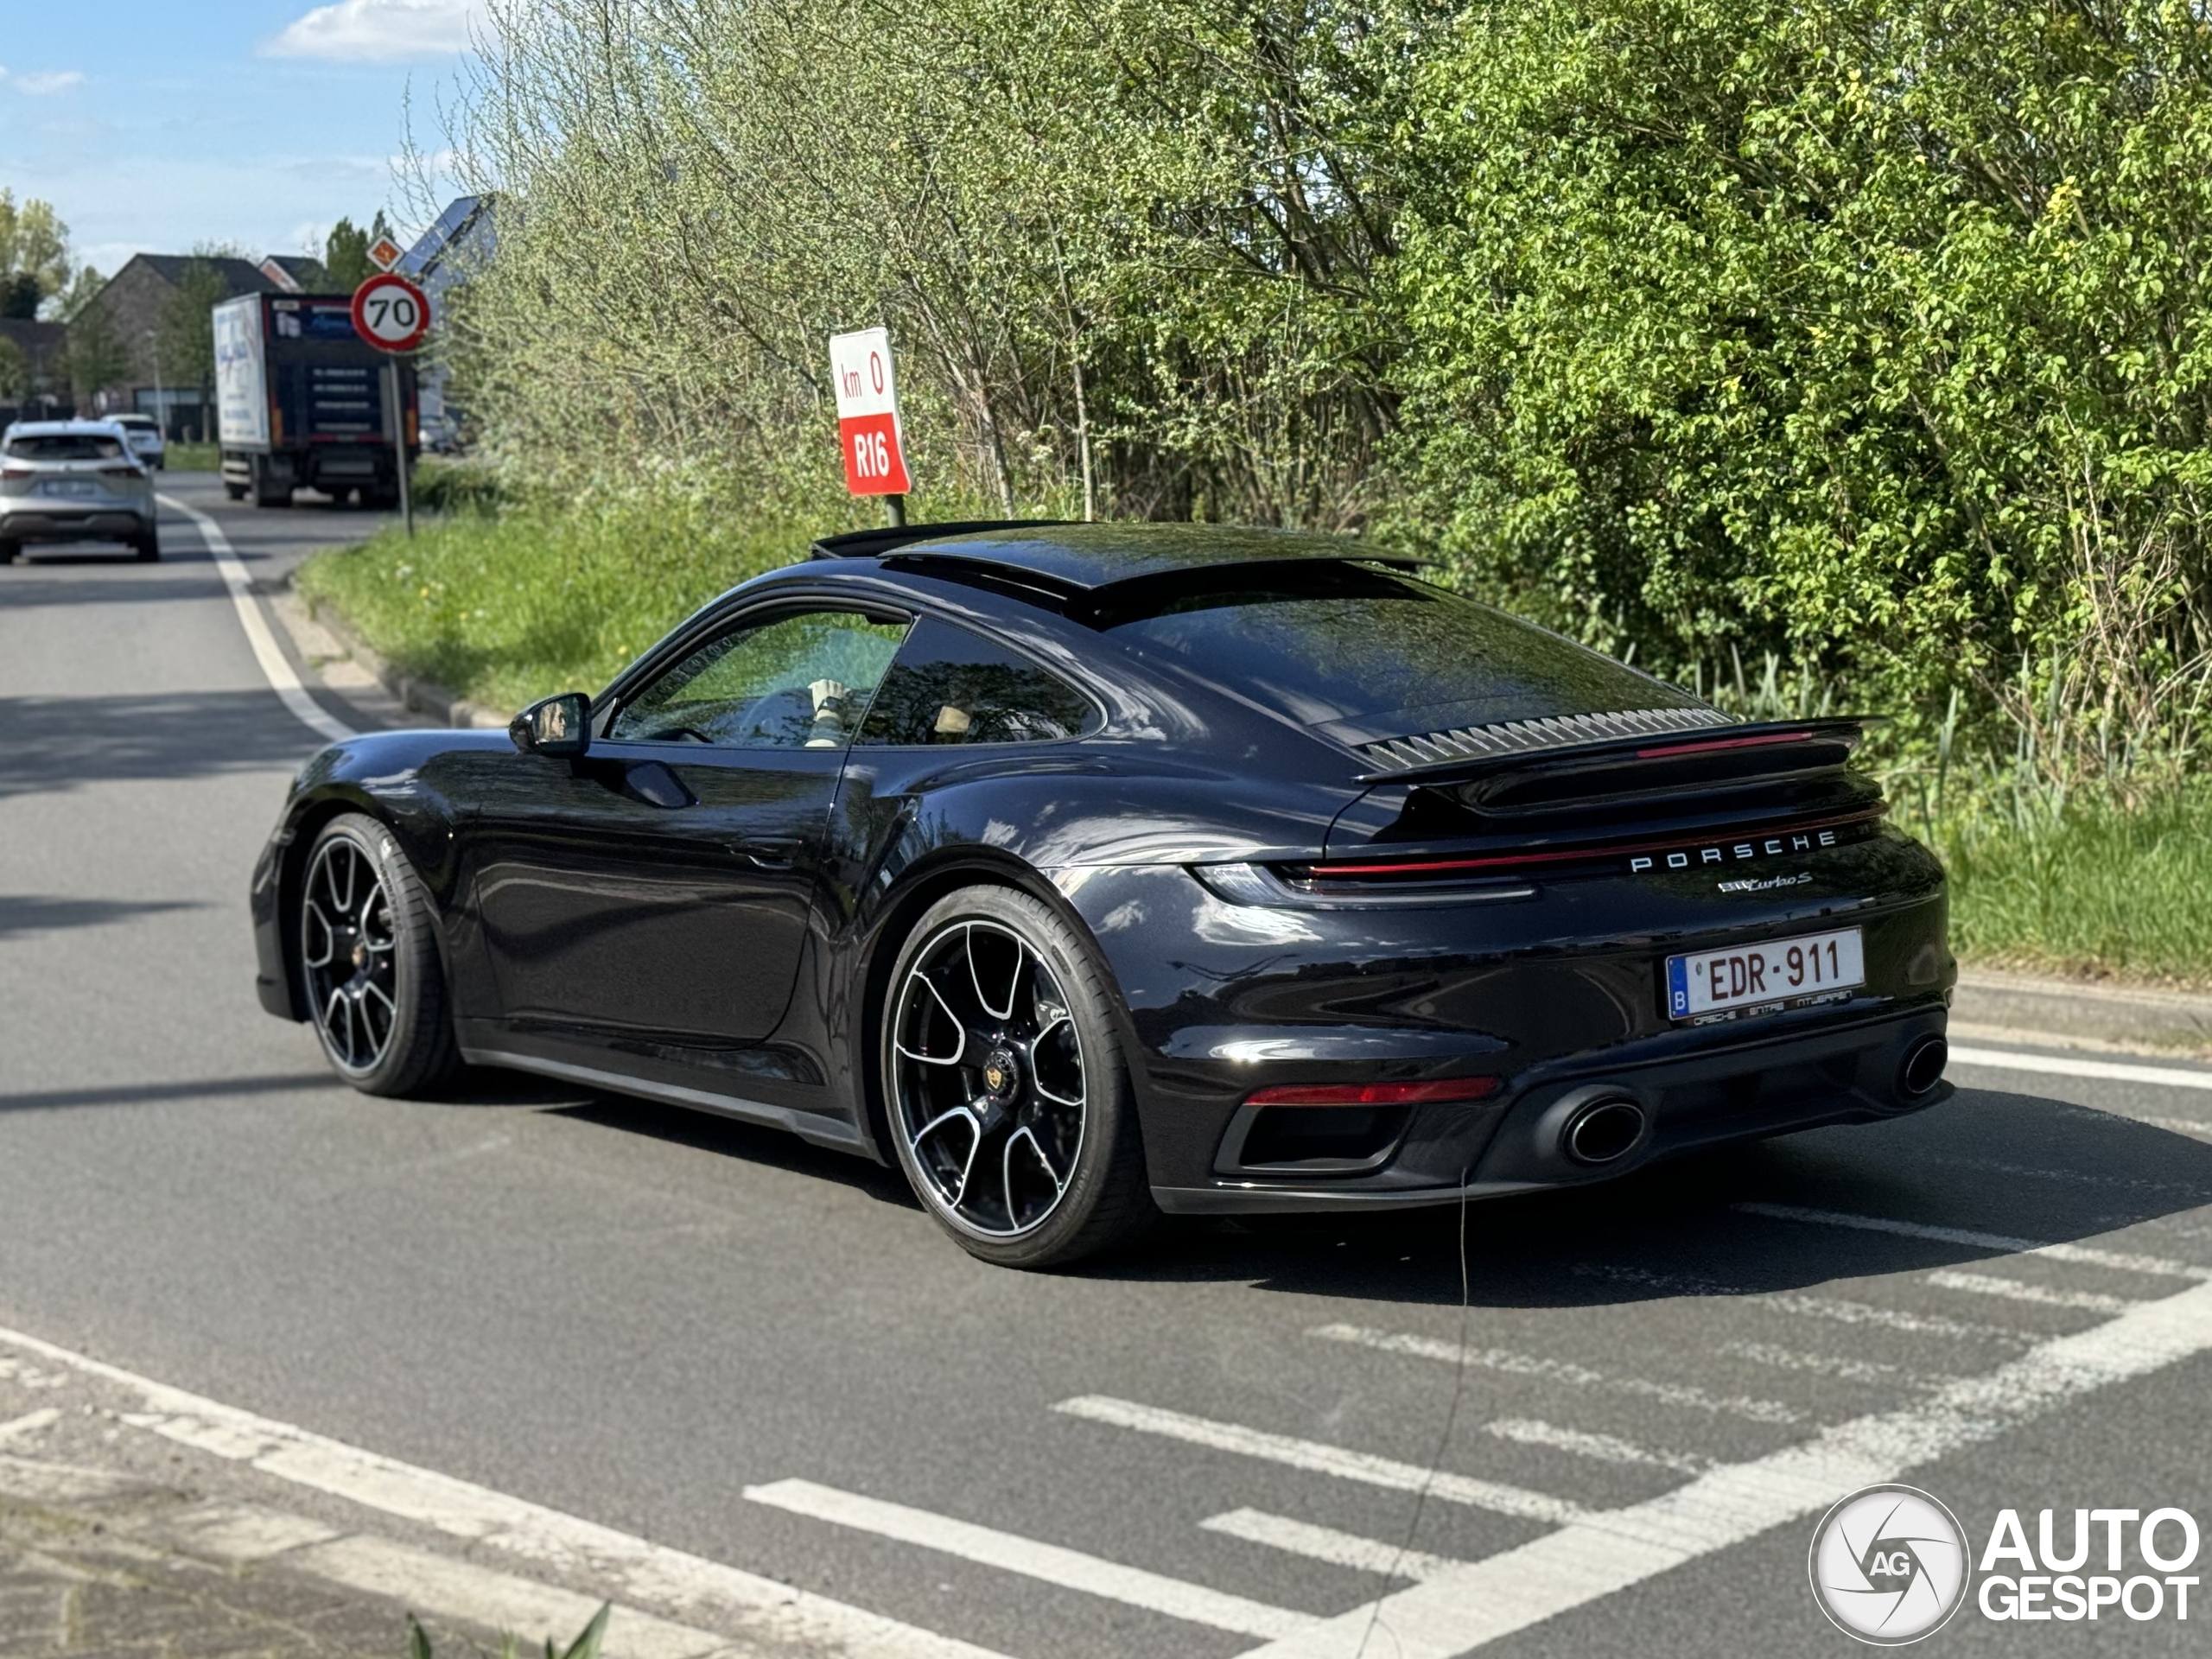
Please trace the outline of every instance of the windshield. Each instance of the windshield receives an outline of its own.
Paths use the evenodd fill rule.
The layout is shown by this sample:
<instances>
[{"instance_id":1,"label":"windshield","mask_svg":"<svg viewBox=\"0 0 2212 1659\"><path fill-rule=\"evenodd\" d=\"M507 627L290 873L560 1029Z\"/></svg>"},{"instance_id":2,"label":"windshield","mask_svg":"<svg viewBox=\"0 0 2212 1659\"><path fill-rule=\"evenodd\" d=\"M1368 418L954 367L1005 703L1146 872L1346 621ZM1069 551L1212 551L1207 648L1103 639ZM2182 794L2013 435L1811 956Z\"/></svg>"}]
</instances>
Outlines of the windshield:
<instances>
[{"instance_id":1,"label":"windshield","mask_svg":"<svg viewBox=\"0 0 2212 1659\"><path fill-rule=\"evenodd\" d=\"M1502 612L1407 576L1369 567L1334 563L1270 568L1264 572L1207 571L1140 607L1101 618L1109 633L1147 656L1162 657L1306 726L1329 728L1333 736L1357 741L1539 717L1700 705L1690 695Z\"/></svg>"},{"instance_id":2,"label":"windshield","mask_svg":"<svg viewBox=\"0 0 2212 1659\"><path fill-rule=\"evenodd\" d=\"M121 440L114 435L92 433L20 435L7 442L5 452L9 458L43 461L74 461L124 459L124 448Z\"/></svg>"}]
</instances>

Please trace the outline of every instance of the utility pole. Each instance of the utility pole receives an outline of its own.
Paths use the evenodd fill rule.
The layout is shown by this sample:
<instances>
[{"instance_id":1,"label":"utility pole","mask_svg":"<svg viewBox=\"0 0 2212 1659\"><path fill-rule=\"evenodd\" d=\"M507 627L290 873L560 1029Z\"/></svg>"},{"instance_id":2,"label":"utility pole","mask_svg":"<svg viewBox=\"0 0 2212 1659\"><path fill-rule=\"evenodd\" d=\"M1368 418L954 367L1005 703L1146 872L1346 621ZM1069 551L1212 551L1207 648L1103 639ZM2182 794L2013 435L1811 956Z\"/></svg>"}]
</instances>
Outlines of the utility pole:
<instances>
[{"instance_id":1,"label":"utility pole","mask_svg":"<svg viewBox=\"0 0 2212 1659\"><path fill-rule=\"evenodd\" d=\"M156 416L157 425L166 443L168 433L168 416L157 334L153 328L143 331L153 359L156 396Z\"/></svg>"}]
</instances>

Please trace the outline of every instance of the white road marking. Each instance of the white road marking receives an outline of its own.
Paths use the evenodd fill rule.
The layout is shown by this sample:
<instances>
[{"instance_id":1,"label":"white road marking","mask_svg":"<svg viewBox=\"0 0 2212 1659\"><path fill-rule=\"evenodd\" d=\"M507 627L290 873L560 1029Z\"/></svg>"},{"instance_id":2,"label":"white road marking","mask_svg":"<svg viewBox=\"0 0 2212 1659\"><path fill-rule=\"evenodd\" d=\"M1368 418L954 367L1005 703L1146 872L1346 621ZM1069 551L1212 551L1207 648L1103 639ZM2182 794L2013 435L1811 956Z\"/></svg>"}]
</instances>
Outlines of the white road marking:
<instances>
[{"instance_id":1,"label":"white road marking","mask_svg":"<svg viewBox=\"0 0 2212 1659\"><path fill-rule=\"evenodd\" d=\"M359 735L353 729L334 718L316 704L281 651L251 592L251 579L218 523L210 516L168 494L156 496L161 505L188 518L196 529L222 576L244 631L264 677L287 709L300 721L327 740L339 742Z\"/></svg>"},{"instance_id":2,"label":"white road marking","mask_svg":"<svg viewBox=\"0 0 2212 1659\"><path fill-rule=\"evenodd\" d=\"M1948 1269L1929 1273L1925 1281L1937 1287L1999 1298L2029 1304L2116 1314L2139 1305L2139 1300L2091 1292L2057 1289L1995 1275Z\"/></svg>"},{"instance_id":3,"label":"white road marking","mask_svg":"<svg viewBox=\"0 0 2212 1659\"><path fill-rule=\"evenodd\" d=\"M1208 1517L1198 1523L1202 1529L1293 1554L1358 1570L1414 1582L1465 1563L1459 1560L1401 1548L1397 1545L1247 1508Z\"/></svg>"},{"instance_id":4,"label":"white road marking","mask_svg":"<svg viewBox=\"0 0 2212 1659\"><path fill-rule=\"evenodd\" d=\"M1979 1173L2141 1192L2183 1195L2200 1202L2212 1193L2212 1185L2196 1181L2169 1181L2075 1169L2057 1169L2015 1164L1998 1160L1961 1157L1939 1154L1919 1154L1918 1161L1926 1166L1974 1171Z\"/></svg>"},{"instance_id":5,"label":"white road marking","mask_svg":"<svg viewBox=\"0 0 2212 1659\"><path fill-rule=\"evenodd\" d=\"M1549 1524L1563 1524L1586 1513L1581 1504L1514 1486L1429 1469L1418 1465L1109 1397L1080 1396L1058 1402L1052 1409L1086 1420L1399 1491L1427 1491L1431 1497Z\"/></svg>"},{"instance_id":6,"label":"white road marking","mask_svg":"<svg viewBox=\"0 0 2212 1659\"><path fill-rule=\"evenodd\" d=\"M429 1470L409 1465L159 1382L23 1333L0 1328L0 1342L125 1389L147 1408L122 1420L176 1441L380 1512L411 1520L525 1562L549 1575L610 1586L617 1599L652 1604L685 1618L730 1622L762 1643L817 1649L845 1659L1003 1659L989 1650Z\"/></svg>"},{"instance_id":7,"label":"white road marking","mask_svg":"<svg viewBox=\"0 0 2212 1659\"><path fill-rule=\"evenodd\" d=\"M2212 1281L2212 1268L2170 1258L2063 1243L2050 1243L2001 1235L1777 1204L1742 1202L1731 1206L1737 1211L1770 1218L1885 1233L2014 1254L2038 1255L2055 1261L2108 1268L2148 1274Z\"/></svg>"},{"instance_id":8,"label":"white road marking","mask_svg":"<svg viewBox=\"0 0 2212 1659\"><path fill-rule=\"evenodd\" d=\"M1615 1376L1570 1362L1497 1350L1470 1348L1465 1356L1467 1365L1497 1372L1652 1399L1666 1404L1719 1414L1732 1414L1769 1424L1790 1424L1802 1420L1803 1413L1783 1402L1743 1396L1720 1396L1691 1385L1630 1376ZM1460 1345L1449 1340L1333 1323L1308 1330L1309 1337L1455 1364L1461 1359Z\"/></svg>"},{"instance_id":9,"label":"white road marking","mask_svg":"<svg viewBox=\"0 0 2212 1659\"><path fill-rule=\"evenodd\" d=\"M2212 1351L2212 1285L2198 1285L2162 1300L2143 1303L2092 1330L2044 1342L1986 1376L1962 1378L1911 1406L1859 1418L1823 1430L1813 1440L1745 1463L1719 1467L1659 1497L1615 1510L1591 1513L1564 1529L1382 1598L1239 1659L1350 1659L1363 1649L1397 1659L1449 1659L1822 1510L1852 1490L1901 1479L1910 1471L2109 1387Z\"/></svg>"},{"instance_id":10,"label":"white road marking","mask_svg":"<svg viewBox=\"0 0 2212 1659\"><path fill-rule=\"evenodd\" d=\"M2199 1071L1969 1046L1953 1046L1949 1051L1949 1062L1993 1069L2145 1084L2162 1087L2212 1090L2212 1071Z\"/></svg>"},{"instance_id":11,"label":"white road marking","mask_svg":"<svg viewBox=\"0 0 2212 1659\"><path fill-rule=\"evenodd\" d=\"M1649 1450L1613 1435L1568 1428L1539 1420L1502 1418L1485 1424L1485 1433L1509 1442L1541 1447L1618 1465L1664 1468L1688 1474L1700 1473L1712 1466L1713 1459L1694 1454Z\"/></svg>"},{"instance_id":12,"label":"white road marking","mask_svg":"<svg viewBox=\"0 0 2212 1659\"><path fill-rule=\"evenodd\" d=\"M287 1556L287 1567L359 1592L397 1600L420 1615L459 1620L519 1637L525 1652L550 1638L549 1651L559 1651L590 1622L603 1604L597 1599L372 1536L353 1535L302 1548ZM739 1650L728 1639L617 1605L607 1621L603 1651L629 1659L701 1659L709 1654L734 1656Z\"/></svg>"},{"instance_id":13,"label":"white road marking","mask_svg":"<svg viewBox=\"0 0 2212 1659\"><path fill-rule=\"evenodd\" d=\"M36 1433L60 1420L61 1413L56 1408L44 1407L0 1424L0 1441Z\"/></svg>"},{"instance_id":14,"label":"white road marking","mask_svg":"<svg viewBox=\"0 0 2212 1659\"><path fill-rule=\"evenodd\" d=\"M1917 1373L1895 1364L1846 1357L1806 1353L1763 1343L1732 1341L1722 1343L1716 1351L1724 1356L1743 1359L1777 1369L1883 1386L1936 1387L1958 1380L1953 1375Z\"/></svg>"},{"instance_id":15,"label":"white road marking","mask_svg":"<svg viewBox=\"0 0 2212 1659\"><path fill-rule=\"evenodd\" d=\"M2196 1135L2212 1135L2212 1122L2192 1119L2165 1116L2147 1115L2134 1116L2130 1120L2155 1127Z\"/></svg>"},{"instance_id":16,"label":"white road marking","mask_svg":"<svg viewBox=\"0 0 2212 1659\"><path fill-rule=\"evenodd\" d=\"M1853 1325L1872 1325L1917 1334L2030 1344L2040 1339L2037 1334L2020 1330L1884 1307L1847 1300L1790 1292L1761 1293L1696 1277L1610 1264L1577 1263L1572 1270L1581 1274L1645 1287L1674 1295L1738 1299L1750 1306Z\"/></svg>"},{"instance_id":17,"label":"white road marking","mask_svg":"<svg viewBox=\"0 0 2212 1659\"><path fill-rule=\"evenodd\" d=\"M1007 1532L797 1478L743 1488L751 1501L961 1558L1179 1619L1247 1635L1280 1638L1314 1623L1314 1618Z\"/></svg>"}]
</instances>

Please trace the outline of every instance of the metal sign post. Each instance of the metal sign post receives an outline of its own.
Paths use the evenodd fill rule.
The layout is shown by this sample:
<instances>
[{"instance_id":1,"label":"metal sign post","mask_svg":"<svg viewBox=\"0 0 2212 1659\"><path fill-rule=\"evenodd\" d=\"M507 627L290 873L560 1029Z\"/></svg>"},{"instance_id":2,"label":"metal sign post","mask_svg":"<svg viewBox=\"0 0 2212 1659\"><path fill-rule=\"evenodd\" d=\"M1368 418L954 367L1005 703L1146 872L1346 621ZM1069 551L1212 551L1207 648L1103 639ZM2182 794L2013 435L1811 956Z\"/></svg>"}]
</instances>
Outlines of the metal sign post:
<instances>
[{"instance_id":1,"label":"metal sign post","mask_svg":"<svg viewBox=\"0 0 2212 1659\"><path fill-rule=\"evenodd\" d=\"M878 495L885 499L890 524L894 528L906 525L905 497L912 486L903 443L887 329L878 327L830 338L832 375L849 492L856 496Z\"/></svg>"},{"instance_id":2,"label":"metal sign post","mask_svg":"<svg viewBox=\"0 0 2212 1659\"><path fill-rule=\"evenodd\" d=\"M368 277L353 293L351 313L356 332L365 341L388 353L385 404L391 420L398 494L407 537L415 534L408 464L406 419L399 363L400 356L414 353L427 334L431 321L429 298L413 282L387 270ZM379 244L379 253L389 245Z\"/></svg>"}]
</instances>

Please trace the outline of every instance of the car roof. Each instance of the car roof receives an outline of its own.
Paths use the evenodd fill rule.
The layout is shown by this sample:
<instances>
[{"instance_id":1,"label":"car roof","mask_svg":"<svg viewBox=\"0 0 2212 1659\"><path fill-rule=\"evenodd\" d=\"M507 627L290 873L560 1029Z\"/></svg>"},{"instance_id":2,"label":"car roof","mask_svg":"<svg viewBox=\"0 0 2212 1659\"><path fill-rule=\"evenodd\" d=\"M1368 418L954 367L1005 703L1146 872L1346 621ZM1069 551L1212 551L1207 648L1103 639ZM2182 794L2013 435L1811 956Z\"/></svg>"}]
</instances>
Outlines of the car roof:
<instances>
[{"instance_id":1,"label":"car roof","mask_svg":"<svg viewBox=\"0 0 2212 1659\"><path fill-rule=\"evenodd\" d=\"M1067 599L1090 594L1116 584L1190 571L1314 560L1376 562L1410 567L1419 562L1379 550L1349 537L1206 524L1116 522L1083 524L1033 522L929 525L855 532L821 539L813 545L816 558L877 558L892 569L927 575L933 564L954 572L997 571Z\"/></svg>"},{"instance_id":2,"label":"car roof","mask_svg":"<svg viewBox=\"0 0 2212 1659\"><path fill-rule=\"evenodd\" d=\"M154 416L140 413L130 412L105 417L107 422L116 424L141 424L149 426L157 425Z\"/></svg>"}]
</instances>

